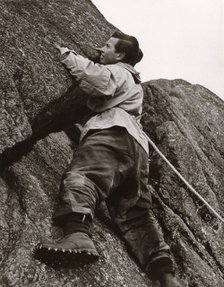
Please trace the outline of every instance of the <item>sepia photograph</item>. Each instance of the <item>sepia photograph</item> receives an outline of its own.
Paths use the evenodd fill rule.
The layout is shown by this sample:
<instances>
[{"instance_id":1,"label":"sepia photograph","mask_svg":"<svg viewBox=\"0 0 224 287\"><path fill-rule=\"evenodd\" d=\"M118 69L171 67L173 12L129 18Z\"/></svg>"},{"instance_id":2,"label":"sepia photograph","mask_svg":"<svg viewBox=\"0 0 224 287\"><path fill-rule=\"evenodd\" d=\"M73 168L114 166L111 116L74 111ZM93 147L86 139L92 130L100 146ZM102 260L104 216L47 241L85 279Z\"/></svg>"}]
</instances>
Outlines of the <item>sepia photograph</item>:
<instances>
[{"instance_id":1,"label":"sepia photograph","mask_svg":"<svg viewBox=\"0 0 224 287\"><path fill-rule=\"evenodd\" d=\"M224 287L224 54L224 0L106 0L0 0L0 207L0 287Z\"/></svg>"}]
</instances>

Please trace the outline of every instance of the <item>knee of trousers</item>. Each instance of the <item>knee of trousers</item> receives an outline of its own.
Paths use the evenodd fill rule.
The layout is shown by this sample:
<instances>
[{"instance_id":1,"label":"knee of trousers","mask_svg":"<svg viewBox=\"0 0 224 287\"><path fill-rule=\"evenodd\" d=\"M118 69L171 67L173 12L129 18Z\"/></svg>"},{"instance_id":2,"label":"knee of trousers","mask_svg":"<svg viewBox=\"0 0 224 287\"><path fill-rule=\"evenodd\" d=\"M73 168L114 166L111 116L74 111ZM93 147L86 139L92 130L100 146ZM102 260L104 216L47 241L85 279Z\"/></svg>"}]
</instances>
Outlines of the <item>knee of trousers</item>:
<instances>
[{"instance_id":1,"label":"knee of trousers","mask_svg":"<svg viewBox=\"0 0 224 287\"><path fill-rule=\"evenodd\" d=\"M97 188L93 181L92 181L83 174L82 174L75 172L67 172L64 177L61 187L61 193L63 201L67 204L71 206L72 211L76 212L80 212L82 210L90 209L92 214L93 213L94 213L95 206L98 199L97 190Z\"/></svg>"}]
</instances>

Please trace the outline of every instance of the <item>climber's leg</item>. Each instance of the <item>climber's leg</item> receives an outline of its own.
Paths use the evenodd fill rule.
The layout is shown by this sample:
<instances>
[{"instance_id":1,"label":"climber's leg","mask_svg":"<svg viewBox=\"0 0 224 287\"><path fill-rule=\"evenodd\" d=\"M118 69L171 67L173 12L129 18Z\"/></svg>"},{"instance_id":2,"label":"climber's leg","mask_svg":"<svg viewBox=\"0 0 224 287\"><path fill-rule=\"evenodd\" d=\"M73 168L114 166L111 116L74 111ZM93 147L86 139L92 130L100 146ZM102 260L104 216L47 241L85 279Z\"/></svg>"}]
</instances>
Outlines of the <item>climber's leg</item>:
<instances>
[{"instance_id":1,"label":"climber's leg","mask_svg":"<svg viewBox=\"0 0 224 287\"><path fill-rule=\"evenodd\" d=\"M145 208L141 203L141 198L136 205L125 210L123 207L123 212L116 213L113 207L109 208L113 217L115 222L118 226L120 230L123 237L128 244L132 252L135 257L140 263L142 267L146 270L150 277L150 278L158 280L161 276L161 274L168 273L174 273L173 263L170 255L169 246L165 242L161 233L160 233L152 212L149 208ZM122 199L122 203L124 208L125 203L125 199Z\"/></svg>"},{"instance_id":2,"label":"climber's leg","mask_svg":"<svg viewBox=\"0 0 224 287\"><path fill-rule=\"evenodd\" d=\"M130 157L127 152L129 148L126 140L129 136L124 128L115 127L110 129L99 131L95 131L87 136L80 145L71 164L65 173L62 182L60 196L60 205L55 214L53 220L54 224L62 228L65 234L64 238L58 242L54 243L44 242L40 244L35 253L38 259L46 262L46 256L48 261L57 262L55 254L60 252L59 264L61 262L61 258L71 254L76 257L77 252L81 252L85 260L90 257L96 259L98 254L90 237L90 226L93 219L96 205L99 201L103 200L118 186L121 179L120 174L124 175L122 171L128 164ZM73 233L85 233L85 240L81 243Z\"/></svg>"},{"instance_id":3,"label":"climber's leg","mask_svg":"<svg viewBox=\"0 0 224 287\"><path fill-rule=\"evenodd\" d=\"M148 160L147 155L143 149L135 142L135 154L137 156L133 159L134 163L129 171L129 175L116 193L112 194L108 199L108 206L112 217L119 228L124 238L130 247L132 252L143 268L147 270L151 278L156 279L164 277L164 274L174 274L174 269L168 246L165 242L161 233L159 230L151 210L151 194L147 186L148 180Z\"/></svg>"}]
</instances>

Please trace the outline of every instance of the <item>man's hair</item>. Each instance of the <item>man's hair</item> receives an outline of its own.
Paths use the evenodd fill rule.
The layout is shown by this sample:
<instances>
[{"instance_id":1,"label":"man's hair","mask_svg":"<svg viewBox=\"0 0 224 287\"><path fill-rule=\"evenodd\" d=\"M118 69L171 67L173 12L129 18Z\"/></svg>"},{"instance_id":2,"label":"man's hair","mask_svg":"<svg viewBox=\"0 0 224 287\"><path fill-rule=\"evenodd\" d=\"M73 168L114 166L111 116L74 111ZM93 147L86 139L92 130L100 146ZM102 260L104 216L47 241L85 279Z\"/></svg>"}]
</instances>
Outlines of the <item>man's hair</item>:
<instances>
[{"instance_id":1,"label":"man's hair","mask_svg":"<svg viewBox=\"0 0 224 287\"><path fill-rule=\"evenodd\" d=\"M116 32L112 34L112 37L116 38L119 40L116 44L115 46L116 52L123 52L125 53L125 57L121 60L122 62L127 63L133 66L141 60L143 56L143 54L139 46L138 40L133 36L130 36L121 32L116 31Z\"/></svg>"}]
</instances>

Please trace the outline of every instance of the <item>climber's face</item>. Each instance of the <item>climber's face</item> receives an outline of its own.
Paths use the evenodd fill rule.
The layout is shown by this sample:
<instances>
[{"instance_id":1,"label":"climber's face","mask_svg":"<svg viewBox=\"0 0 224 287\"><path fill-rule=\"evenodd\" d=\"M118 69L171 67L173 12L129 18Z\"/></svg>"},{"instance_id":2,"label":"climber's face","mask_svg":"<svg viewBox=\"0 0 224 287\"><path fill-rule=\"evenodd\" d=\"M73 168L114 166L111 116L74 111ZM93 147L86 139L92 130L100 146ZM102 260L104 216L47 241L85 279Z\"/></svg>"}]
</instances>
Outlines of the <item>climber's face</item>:
<instances>
[{"instance_id":1,"label":"climber's face","mask_svg":"<svg viewBox=\"0 0 224 287\"><path fill-rule=\"evenodd\" d=\"M100 53L100 63L103 64L114 64L120 61L124 57L123 53L120 53L116 52L116 45L119 40L119 39L112 37L111 37L102 48L98 49L97 49Z\"/></svg>"}]
</instances>

